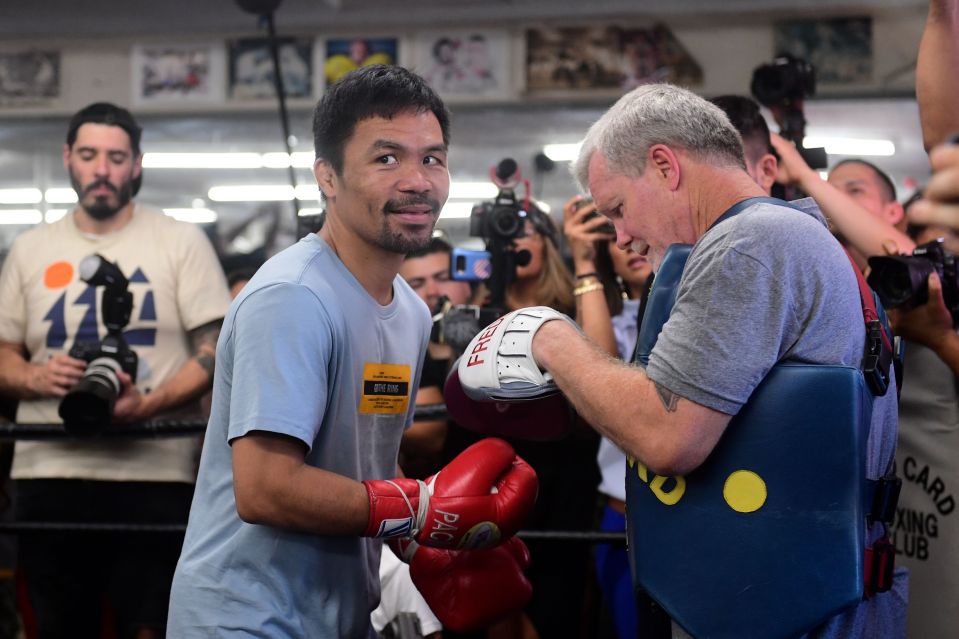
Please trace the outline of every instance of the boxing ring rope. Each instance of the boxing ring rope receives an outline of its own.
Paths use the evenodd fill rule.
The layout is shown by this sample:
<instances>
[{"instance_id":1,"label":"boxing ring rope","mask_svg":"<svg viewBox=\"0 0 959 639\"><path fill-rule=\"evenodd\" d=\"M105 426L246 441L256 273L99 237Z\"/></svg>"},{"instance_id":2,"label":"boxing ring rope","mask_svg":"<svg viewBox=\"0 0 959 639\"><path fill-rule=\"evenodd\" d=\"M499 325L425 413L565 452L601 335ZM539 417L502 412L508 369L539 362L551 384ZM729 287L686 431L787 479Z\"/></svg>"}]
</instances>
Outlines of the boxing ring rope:
<instances>
[{"instance_id":1,"label":"boxing ring rope","mask_svg":"<svg viewBox=\"0 0 959 639\"><path fill-rule=\"evenodd\" d=\"M107 427L97 434L79 437L67 433L61 424L21 424L6 422L0 423L0 441L27 440L34 441L123 439L198 436L204 434L207 424L206 420L196 419L159 419L145 422ZM71 531L75 532L184 534L186 524L75 523L69 522L0 522L0 534L28 534ZM521 539L594 544L603 543L626 545L626 533L591 531L531 531L521 530L517 534ZM417 405L415 409L414 420L421 421L447 419L447 413L445 403Z\"/></svg>"}]
</instances>

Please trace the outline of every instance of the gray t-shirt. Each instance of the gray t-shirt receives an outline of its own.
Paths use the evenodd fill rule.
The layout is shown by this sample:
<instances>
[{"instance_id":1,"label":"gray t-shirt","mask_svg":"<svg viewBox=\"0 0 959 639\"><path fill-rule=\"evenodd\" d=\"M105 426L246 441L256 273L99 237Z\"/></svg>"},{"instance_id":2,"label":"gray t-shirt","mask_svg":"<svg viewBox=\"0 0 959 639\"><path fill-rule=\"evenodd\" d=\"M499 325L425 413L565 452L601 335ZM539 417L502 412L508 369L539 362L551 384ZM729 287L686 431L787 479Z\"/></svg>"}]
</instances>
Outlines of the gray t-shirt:
<instances>
[{"instance_id":1,"label":"gray t-shirt","mask_svg":"<svg viewBox=\"0 0 959 639\"><path fill-rule=\"evenodd\" d=\"M827 228L825 220L811 198L792 203L803 211L768 203L757 203L708 230L693 247L684 271L674 307L652 351L646 372L653 381L696 403L730 415L737 414L761 380L778 361L860 366L863 353L865 331L858 285L851 263ZM853 610L833 618L816 636L896 636L867 634L877 623L905 622L905 589L897 582L893 592L879 595ZM867 451L867 476L877 479L891 469L896 443L897 420L896 393L891 391L875 401ZM880 528L869 531L870 542L881 534Z\"/></svg>"},{"instance_id":2,"label":"gray t-shirt","mask_svg":"<svg viewBox=\"0 0 959 639\"><path fill-rule=\"evenodd\" d=\"M184 545L172 588L168 632L171 637L219 636L226 630L241 635L280 637L368 637L371 611L379 600L378 571L381 542L372 539L316 535L245 523L238 518L233 490L231 441L256 429L293 436L308 445L307 464L358 480L395 477L398 448L403 429L413 420L414 400L430 330L429 310L401 278L394 279L392 302L384 307L371 298L325 242L313 233L265 263L230 307L218 344L212 410L202 454L199 475Z\"/></svg>"}]
</instances>

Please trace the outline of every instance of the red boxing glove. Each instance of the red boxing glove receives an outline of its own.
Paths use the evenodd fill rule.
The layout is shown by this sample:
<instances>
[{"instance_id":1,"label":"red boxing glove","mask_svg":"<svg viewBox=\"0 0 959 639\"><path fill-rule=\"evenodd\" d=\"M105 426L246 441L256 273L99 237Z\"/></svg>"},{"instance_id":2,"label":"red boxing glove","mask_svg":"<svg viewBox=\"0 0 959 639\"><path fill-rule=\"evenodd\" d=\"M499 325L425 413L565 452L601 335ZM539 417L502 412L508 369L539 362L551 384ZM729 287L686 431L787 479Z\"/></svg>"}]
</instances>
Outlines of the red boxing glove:
<instances>
[{"instance_id":1,"label":"red boxing glove","mask_svg":"<svg viewBox=\"0 0 959 639\"><path fill-rule=\"evenodd\" d=\"M525 608L532 594L532 588L523 571L530 565L529 551L519 538L513 537L503 544L491 549L471 551L457 551L416 546L415 542L407 542L414 547L405 549L408 556L411 550L410 571L412 580L434 613L445 628L459 632L478 630Z\"/></svg>"},{"instance_id":2,"label":"red boxing glove","mask_svg":"<svg viewBox=\"0 0 959 639\"><path fill-rule=\"evenodd\" d=\"M487 438L467 448L444 468L425 482L411 479L373 480L364 481L370 504L370 514L365 536L384 538L407 538L431 547L453 549L475 549L492 547L511 537L517 532L534 505L539 483L534 470L516 454L511 446L502 439Z\"/></svg>"}]
</instances>

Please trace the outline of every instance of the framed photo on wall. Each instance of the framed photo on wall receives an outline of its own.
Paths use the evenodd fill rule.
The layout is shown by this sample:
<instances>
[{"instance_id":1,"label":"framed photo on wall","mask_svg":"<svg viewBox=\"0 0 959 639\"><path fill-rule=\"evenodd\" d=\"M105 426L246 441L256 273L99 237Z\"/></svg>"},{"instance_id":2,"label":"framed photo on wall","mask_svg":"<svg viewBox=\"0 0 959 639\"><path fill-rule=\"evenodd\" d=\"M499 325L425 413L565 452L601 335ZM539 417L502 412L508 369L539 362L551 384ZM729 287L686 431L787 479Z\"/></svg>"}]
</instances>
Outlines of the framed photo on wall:
<instances>
[{"instance_id":1,"label":"framed photo on wall","mask_svg":"<svg viewBox=\"0 0 959 639\"><path fill-rule=\"evenodd\" d=\"M61 97L61 56L59 51L48 51L34 50L18 52L0 52L0 107L12 107L46 105Z\"/></svg>"},{"instance_id":2,"label":"framed photo on wall","mask_svg":"<svg viewBox=\"0 0 959 639\"><path fill-rule=\"evenodd\" d=\"M872 17L849 17L818 20L791 21L776 24L774 28L774 52L787 53L812 63L816 71L817 83L825 85L843 85L872 82L873 76L873 50Z\"/></svg>"},{"instance_id":3,"label":"framed photo on wall","mask_svg":"<svg viewBox=\"0 0 959 639\"><path fill-rule=\"evenodd\" d=\"M374 64L400 64L400 50L398 37L376 37L358 36L349 38L329 38L321 42L323 52L322 69L322 79L324 86L333 83L347 73L359 67Z\"/></svg>"},{"instance_id":4,"label":"framed photo on wall","mask_svg":"<svg viewBox=\"0 0 959 639\"><path fill-rule=\"evenodd\" d=\"M701 66L687 51L667 26L659 24L649 27L628 28L617 26L583 27L542 27L526 30L527 57L526 72L527 90L531 92L561 92L566 94L589 92L613 95L624 92L643 84L668 81L679 85L694 86L702 83L703 75Z\"/></svg>"},{"instance_id":5,"label":"framed photo on wall","mask_svg":"<svg viewBox=\"0 0 959 639\"><path fill-rule=\"evenodd\" d=\"M413 70L424 77L436 91L446 99L476 100L481 99L501 99L513 96L511 76L512 42L508 32L500 30L457 30L418 33L414 43Z\"/></svg>"},{"instance_id":6,"label":"framed photo on wall","mask_svg":"<svg viewBox=\"0 0 959 639\"><path fill-rule=\"evenodd\" d=\"M268 40L264 38L234 40L230 45L230 97L239 100L252 100L273 98L276 94L274 76L274 66ZM286 97L292 99L305 98L309 99L313 97L313 43L311 39L297 38L280 38L279 43L279 58Z\"/></svg>"},{"instance_id":7,"label":"framed photo on wall","mask_svg":"<svg viewBox=\"0 0 959 639\"><path fill-rule=\"evenodd\" d=\"M157 45L135 45L132 50L132 75L133 101L134 105L199 103L221 102L225 95L225 52L223 46L218 44L161 44Z\"/></svg>"}]
</instances>

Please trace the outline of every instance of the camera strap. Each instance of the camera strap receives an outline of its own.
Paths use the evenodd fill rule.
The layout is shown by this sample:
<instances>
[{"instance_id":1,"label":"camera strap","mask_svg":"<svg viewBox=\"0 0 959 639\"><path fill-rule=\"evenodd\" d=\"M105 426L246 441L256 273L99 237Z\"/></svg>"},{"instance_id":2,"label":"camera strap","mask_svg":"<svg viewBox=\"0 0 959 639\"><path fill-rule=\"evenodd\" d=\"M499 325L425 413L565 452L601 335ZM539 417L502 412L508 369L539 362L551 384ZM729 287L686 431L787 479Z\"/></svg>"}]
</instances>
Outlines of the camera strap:
<instances>
[{"instance_id":1,"label":"camera strap","mask_svg":"<svg viewBox=\"0 0 959 639\"><path fill-rule=\"evenodd\" d=\"M893 362L893 343L886 325L880 318L874 294L870 288L850 253L846 250L847 257L857 278L863 315L866 329L866 340L862 365L862 369L870 388L875 396L883 396L887 392L890 379L890 368Z\"/></svg>"},{"instance_id":2,"label":"camera strap","mask_svg":"<svg viewBox=\"0 0 959 639\"><path fill-rule=\"evenodd\" d=\"M866 520L870 523L877 522L883 525L883 535L865 549L863 567L864 586L863 598L868 599L877 593L887 592L893 585L895 562L895 549L889 538L889 528L894 518L902 482L892 469L876 480L866 478L864 488ZM874 396L883 396L888 391L890 370L895 360L893 344L888 324L880 316L875 294L871 290L849 251L845 251L858 282L866 333L862 370L868 385ZM901 379L897 378L898 388L901 388Z\"/></svg>"}]
</instances>

